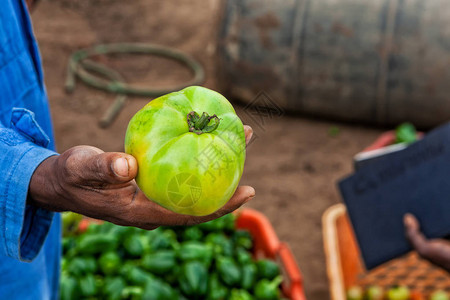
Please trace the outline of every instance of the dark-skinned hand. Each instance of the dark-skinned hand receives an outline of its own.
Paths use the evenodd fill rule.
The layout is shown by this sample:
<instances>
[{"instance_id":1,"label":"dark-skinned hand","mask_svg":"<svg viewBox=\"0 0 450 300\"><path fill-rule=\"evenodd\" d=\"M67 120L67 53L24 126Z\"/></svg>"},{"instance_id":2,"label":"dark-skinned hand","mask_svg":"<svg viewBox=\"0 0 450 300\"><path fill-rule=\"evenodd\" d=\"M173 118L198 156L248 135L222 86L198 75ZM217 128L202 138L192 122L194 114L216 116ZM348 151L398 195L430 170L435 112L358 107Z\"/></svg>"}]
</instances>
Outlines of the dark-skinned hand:
<instances>
[{"instance_id":1,"label":"dark-skinned hand","mask_svg":"<svg viewBox=\"0 0 450 300\"><path fill-rule=\"evenodd\" d=\"M406 236L410 243L420 256L428 260L434 264L444 269L448 272L450 272L450 241L443 239L427 239L424 234L420 230L420 226L418 220L414 216L410 214L406 214L404 218L404 222L406 231Z\"/></svg>"},{"instance_id":2,"label":"dark-skinned hand","mask_svg":"<svg viewBox=\"0 0 450 300\"><path fill-rule=\"evenodd\" d=\"M92 146L78 146L70 149L58 156L49 157L40 164L33 174L29 188L29 203L53 211L70 211L82 214L86 216L111 222L119 225L139 227L145 229L152 229L165 225L192 225L215 219L235 210L254 197L256 192L249 186L239 186L234 194L226 205L211 215L198 217L183 215L172 212L149 200L137 186L134 179L137 174L138 167L136 159L132 156L124 153L106 152ZM250 126L244 126L247 144L253 132Z\"/></svg>"}]
</instances>

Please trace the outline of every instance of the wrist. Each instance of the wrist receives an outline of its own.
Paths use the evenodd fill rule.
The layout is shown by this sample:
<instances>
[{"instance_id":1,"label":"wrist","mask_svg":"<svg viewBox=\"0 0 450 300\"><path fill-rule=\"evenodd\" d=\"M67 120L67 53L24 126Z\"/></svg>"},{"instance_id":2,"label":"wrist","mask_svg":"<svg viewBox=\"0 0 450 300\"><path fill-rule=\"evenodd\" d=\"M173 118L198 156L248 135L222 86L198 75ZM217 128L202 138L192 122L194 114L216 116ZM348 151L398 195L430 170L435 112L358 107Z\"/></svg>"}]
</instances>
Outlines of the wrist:
<instances>
[{"instance_id":1,"label":"wrist","mask_svg":"<svg viewBox=\"0 0 450 300\"><path fill-rule=\"evenodd\" d=\"M33 174L29 185L28 196L28 203L46 209L53 211L63 211L64 207L58 207L61 202L57 200L60 199L58 176L58 170L57 166L58 156L54 155L44 160L36 169Z\"/></svg>"}]
</instances>

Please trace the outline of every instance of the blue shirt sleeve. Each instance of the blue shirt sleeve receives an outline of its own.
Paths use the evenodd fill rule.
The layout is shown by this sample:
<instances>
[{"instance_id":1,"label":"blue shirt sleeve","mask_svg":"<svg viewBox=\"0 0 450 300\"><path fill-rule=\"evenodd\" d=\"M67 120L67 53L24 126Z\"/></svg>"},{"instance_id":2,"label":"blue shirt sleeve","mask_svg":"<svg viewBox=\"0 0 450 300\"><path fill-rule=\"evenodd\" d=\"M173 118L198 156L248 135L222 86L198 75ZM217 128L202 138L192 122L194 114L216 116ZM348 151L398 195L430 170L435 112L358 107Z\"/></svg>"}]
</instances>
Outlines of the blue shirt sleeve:
<instances>
[{"instance_id":1,"label":"blue shirt sleeve","mask_svg":"<svg viewBox=\"0 0 450 300\"><path fill-rule=\"evenodd\" d=\"M12 112L11 121L8 127L0 123L0 232L0 252L10 257L23 261L30 261L34 259L41 249L49 230L53 216L52 212L27 204L28 190L29 184L34 171L45 159L57 153L46 148L49 144L49 138L37 123L32 112L23 108L14 108Z\"/></svg>"}]
</instances>

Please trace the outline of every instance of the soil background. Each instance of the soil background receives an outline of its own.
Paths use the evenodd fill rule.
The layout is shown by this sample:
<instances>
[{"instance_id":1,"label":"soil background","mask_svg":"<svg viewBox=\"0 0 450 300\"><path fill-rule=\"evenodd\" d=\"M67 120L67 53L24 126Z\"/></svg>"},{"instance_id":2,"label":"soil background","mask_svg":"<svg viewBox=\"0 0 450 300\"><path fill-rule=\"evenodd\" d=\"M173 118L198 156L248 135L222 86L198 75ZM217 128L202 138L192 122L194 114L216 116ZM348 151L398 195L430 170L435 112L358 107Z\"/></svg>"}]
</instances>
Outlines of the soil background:
<instances>
[{"instance_id":1,"label":"soil background","mask_svg":"<svg viewBox=\"0 0 450 300\"><path fill-rule=\"evenodd\" d=\"M168 1L152 0L42 0L32 15L35 33L39 43L44 65L45 79L51 105L58 151L62 152L73 146L83 144L96 146L106 151L123 151L123 142L128 120L151 99L131 97L115 122L108 129L101 129L97 124L103 113L114 100L114 95L90 88L79 82L72 94L65 94L64 87L68 58L73 51L100 43L123 42L148 42L174 47L190 54L202 63L208 76L204 86L217 89L216 74L217 69L215 44L220 16L221 0L172 0ZM254 185L257 195L248 206L259 210L268 216L281 240L288 242L292 249L304 276L305 291L308 299L329 299L325 260L323 250L321 216L328 207L341 201L335 183L352 171L352 156L371 143L382 130L288 115L271 119L262 126L255 124L239 103L235 102L237 112L246 124L253 125L255 136L249 147L242 184ZM159 58L125 55L101 58L101 60L121 73L127 82L142 86L166 87L188 80L191 74L174 62Z\"/></svg>"}]
</instances>

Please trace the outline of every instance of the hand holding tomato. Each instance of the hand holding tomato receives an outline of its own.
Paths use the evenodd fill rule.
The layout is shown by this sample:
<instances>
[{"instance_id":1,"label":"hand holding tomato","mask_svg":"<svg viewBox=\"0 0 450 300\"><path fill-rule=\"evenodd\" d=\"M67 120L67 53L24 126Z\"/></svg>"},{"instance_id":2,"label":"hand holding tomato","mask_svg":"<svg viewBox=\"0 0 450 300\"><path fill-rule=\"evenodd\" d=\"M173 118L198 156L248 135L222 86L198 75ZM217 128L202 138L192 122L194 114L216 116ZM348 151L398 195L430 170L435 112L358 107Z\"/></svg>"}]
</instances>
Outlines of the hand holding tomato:
<instances>
[{"instance_id":1,"label":"hand holding tomato","mask_svg":"<svg viewBox=\"0 0 450 300\"><path fill-rule=\"evenodd\" d=\"M122 226L134 226L146 229L153 229L162 225L190 225L208 221L219 217L233 211L251 199L256 194L251 186L239 186L229 201L219 210L206 216L196 217L174 213L149 200L137 186L134 180L138 172L138 166L135 158L129 154L112 152L106 153L97 148L89 146L77 146L66 151L59 156L52 156L41 163L32 176L29 189L29 201L35 205L54 211L73 211L91 217L108 221ZM253 131L249 126L245 126L245 139L248 144Z\"/></svg>"}]
</instances>

